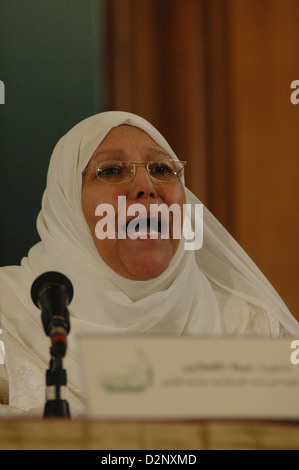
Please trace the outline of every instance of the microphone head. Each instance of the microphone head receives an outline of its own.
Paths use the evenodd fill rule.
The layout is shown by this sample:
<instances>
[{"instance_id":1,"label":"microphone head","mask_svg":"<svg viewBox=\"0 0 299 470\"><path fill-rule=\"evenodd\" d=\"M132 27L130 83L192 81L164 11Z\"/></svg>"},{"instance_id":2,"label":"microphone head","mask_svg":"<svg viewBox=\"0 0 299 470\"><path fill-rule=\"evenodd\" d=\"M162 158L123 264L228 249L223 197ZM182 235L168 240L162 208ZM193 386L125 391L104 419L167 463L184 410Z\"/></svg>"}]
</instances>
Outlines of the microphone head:
<instances>
[{"instance_id":1,"label":"microphone head","mask_svg":"<svg viewBox=\"0 0 299 470\"><path fill-rule=\"evenodd\" d=\"M70 303L73 297L73 288L72 284L68 278L64 275L58 272L53 271L49 271L40 275L33 283L31 289L31 297L34 304L39 308L39 296L43 289L52 286L59 286L66 289L68 296L68 303Z\"/></svg>"}]
</instances>

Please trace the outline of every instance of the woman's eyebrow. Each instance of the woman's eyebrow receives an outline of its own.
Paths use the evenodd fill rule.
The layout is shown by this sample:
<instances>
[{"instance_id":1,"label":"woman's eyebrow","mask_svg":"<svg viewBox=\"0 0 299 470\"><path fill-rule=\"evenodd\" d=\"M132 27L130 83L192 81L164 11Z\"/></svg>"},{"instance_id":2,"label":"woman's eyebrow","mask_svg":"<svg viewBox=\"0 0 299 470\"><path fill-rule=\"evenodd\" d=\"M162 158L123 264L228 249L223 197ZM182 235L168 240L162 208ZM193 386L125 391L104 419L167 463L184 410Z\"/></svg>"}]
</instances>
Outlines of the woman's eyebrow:
<instances>
[{"instance_id":1,"label":"woman's eyebrow","mask_svg":"<svg viewBox=\"0 0 299 470\"><path fill-rule=\"evenodd\" d=\"M168 152L162 149L151 148L147 148L146 151L148 153L152 153L162 156L166 157L167 159L171 159L171 157Z\"/></svg>"},{"instance_id":2,"label":"woman's eyebrow","mask_svg":"<svg viewBox=\"0 0 299 470\"><path fill-rule=\"evenodd\" d=\"M126 155L126 153L123 149L119 148L120 149L115 148L117 149L102 149L98 151L95 153L90 161L90 164L97 163L99 158L104 155L116 155L120 157L122 157ZM144 148L145 154L153 154L163 157L170 160L171 156L167 152L162 149L158 149L151 147L149 147L145 149Z\"/></svg>"},{"instance_id":3,"label":"woman's eyebrow","mask_svg":"<svg viewBox=\"0 0 299 470\"><path fill-rule=\"evenodd\" d=\"M125 153L123 149L102 149L104 150L99 150L94 154L90 160L89 165L95 163L95 164L99 162L99 158L104 155L117 155L121 157L125 155Z\"/></svg>"}]
</instances>

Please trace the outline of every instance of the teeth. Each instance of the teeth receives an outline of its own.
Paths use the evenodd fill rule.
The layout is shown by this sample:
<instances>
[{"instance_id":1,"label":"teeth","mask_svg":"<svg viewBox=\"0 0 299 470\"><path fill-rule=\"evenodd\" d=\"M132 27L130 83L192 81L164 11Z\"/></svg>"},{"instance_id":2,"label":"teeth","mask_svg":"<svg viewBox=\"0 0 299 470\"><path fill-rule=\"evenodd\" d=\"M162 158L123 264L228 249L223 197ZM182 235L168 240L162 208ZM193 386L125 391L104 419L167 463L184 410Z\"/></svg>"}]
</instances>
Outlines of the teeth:
<instances>
[{"instance_id":1,"label":"teeth","mask_svg":"<svg viewBox=\"0 0 299 470\"><path fill-rule=\"evenodd\" d=\"M146 234L148 236L157 236L161 233L159 232L158 232L155 230L151 230L146 232L139 231L138 234L141 236Z\"/></svg>"},{"instance_id":2,"label":"teeth","mask_svg":"<svg viewBox=\"0 0 299 470\"><path fill-rule=\"evenodd\" d=\"M159 237L160 233L155 230L150 230L144 231L140 230L136 231L130 231L130 230L127 232L130 237L131 234L131 238L137 239L138 238L148 238L148 237L157 239Z\"/></svg>"},{"instance_id":3,"label":"teeth","mask_svg":"<svg viewBox=\"0 0 299 470\"><path fill-rule=\"evenodd\" d=\"M132 239L158 239L162 237L162 234L166 228L165 224L160 220L156 218L148 218L146 219L138 219L140 220L133 219L127 222L123 227L123 232Z\"/></svg>"}]
</instances>

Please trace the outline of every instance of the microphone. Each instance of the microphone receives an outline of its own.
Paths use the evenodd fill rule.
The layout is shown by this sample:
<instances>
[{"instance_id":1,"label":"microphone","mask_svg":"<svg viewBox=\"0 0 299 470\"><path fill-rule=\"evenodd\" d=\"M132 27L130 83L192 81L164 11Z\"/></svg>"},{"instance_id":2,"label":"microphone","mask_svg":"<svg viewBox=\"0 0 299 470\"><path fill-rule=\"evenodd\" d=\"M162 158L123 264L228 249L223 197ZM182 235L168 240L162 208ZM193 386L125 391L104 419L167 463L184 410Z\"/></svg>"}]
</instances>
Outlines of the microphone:
<instances>
[{"instance_id":1,"label":"microphone","mask_svg":"<svg viewBox=\"0 0 299 470\"><path fill-rule=\"evenodd\" d=\"M45 332L51 339L52 350L53 356L58 356L62 357L66 354L67 340L67 336L70 330L69 313L67 307L73 297L73 287L69 279L64 275L58 272L50 271L39 276L32 285L31 292L31 296L33 303L42 311L42 321Z\"/></svg>"},{"instance_id":2,"label":"microphone","mask_svg":"<svg viewBox=\"0 0 299 470\"><path fill-rule=\"evenodd\" d=\"M46 335L51 338L51 354L50 367L47 371L46 378L46 399L47 399L44 411L44 417L70 417L70 412L68 403L65 397L67 381L67 375L65 370L62 366L63 358L65 355L67 347L67 336L70 330L69 313L67 307L73 297L73 286L66 276L57 272L51 271L40 275L33 283L31 289L31 297L34 303L41 311L42 322Z\"/></svg>"}]
</instances>

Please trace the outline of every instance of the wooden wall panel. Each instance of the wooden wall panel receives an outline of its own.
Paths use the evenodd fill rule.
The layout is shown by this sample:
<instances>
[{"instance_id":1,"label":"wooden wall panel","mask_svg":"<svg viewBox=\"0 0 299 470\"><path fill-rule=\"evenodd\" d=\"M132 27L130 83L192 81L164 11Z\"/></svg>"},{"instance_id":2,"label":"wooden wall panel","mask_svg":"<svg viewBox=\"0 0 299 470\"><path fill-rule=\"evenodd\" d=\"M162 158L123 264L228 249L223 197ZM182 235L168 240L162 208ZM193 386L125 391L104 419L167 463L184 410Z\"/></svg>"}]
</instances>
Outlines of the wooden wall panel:
<instances>
[{"instance_id":1,"label":"wooden wall panel","mask_svg":"<svg viewBox=\"0 0 299 470\"><path fill-rule=\"evenodd\" d=\"M109 0L108 5L109 26L108 30L109 98L109 108L134 112L151 121L166 137L180 158L189 161L185 171L189 187L207 204L208 200L208 186L206 140L206 124L205 117L206 97L205 92L206 80L204 63L205 59L204 28L204 2L200 0L196 1L166 0L161 1L145 0Z\"/></svg>"},{"instance_id":2,"label":"wooden wall panel","mask_svg":"<svg viewBox=\"0 0 299 470\"><path fill-rule=\"evenodd\" d=\"M186 179L188 186L199 197L234 236L264 272L286 302L295 316L299 319L299 306L296 281L299 275L298 170L298 150L299 108L290 103L290 82L299 79L298 61L299 39L299 1L294 0L108 0L109 38L109 108L126 110L142 115L158 127L169 141L180 158L188 160Z\"/></svg>"},{"instance_id":3,"label":"wooden wall panel","mask_svg":"<svg viewBox=\"0 0 299 470\"><path fill-rule=\"evenodd\" d=\"M298 285L299 269L299 219L298 215L299 187L299 107L292 104L290 100L290 85L292 81L299 78L298 57L299 45L299 2L295 0L266 0L262 1L242 0L231 0L229 15L231 75L233 130L233 204L234 222L233 231L238 240L269 278L294 314L299 319Z\"/></svg>"}]
</instances>

